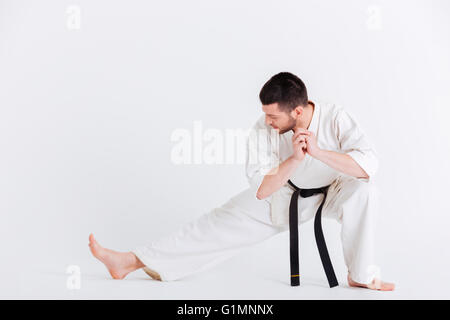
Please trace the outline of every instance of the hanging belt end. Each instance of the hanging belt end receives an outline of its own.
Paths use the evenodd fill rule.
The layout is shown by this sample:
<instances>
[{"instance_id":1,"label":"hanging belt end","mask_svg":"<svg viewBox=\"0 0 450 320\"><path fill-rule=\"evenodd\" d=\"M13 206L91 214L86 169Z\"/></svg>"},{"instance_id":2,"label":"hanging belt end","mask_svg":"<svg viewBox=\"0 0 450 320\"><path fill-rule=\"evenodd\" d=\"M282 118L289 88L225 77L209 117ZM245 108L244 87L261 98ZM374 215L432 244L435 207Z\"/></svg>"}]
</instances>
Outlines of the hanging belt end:
<instances>
[{"instance_id":1,"label":"hanging belt end","mask_svg":"<svg viewBox=\"0 0 450 320\"><path fill-rule=\"evenodd\" d=\"M299 286L300 284L300 276L298 275L291 275L291 286Z\"/></svg>"},{"instance_id":2,"label":"hanging belt end","mask_svg":"<svg viewBox=\"0 0 450 320\"><path fill-rule=\"evenodd\" d=\"M339 284L336 280L335 282L333 282L329 283L330 288L332 288L340 285Z\"/></svg>"}]
</instances>

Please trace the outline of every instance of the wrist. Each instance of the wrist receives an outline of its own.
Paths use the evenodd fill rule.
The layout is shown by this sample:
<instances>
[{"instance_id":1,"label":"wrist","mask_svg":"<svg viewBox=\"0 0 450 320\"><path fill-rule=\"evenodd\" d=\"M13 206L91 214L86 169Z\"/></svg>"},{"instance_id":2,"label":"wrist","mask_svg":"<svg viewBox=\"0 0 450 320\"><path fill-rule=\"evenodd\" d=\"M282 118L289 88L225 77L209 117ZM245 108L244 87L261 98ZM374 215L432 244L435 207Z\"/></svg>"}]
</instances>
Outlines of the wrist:
<instances>
[{"instance_id":1,"label":"wrist","mask_svg":"<svg viewBox=\"0 0 450 320\"><path fill-rule=\"evenodd\" d=\"M311 154L312 157L318 159L316 160L320 160L323 157L325 150L318 148L317 149L313 154Z\"/></svg>"},{"instance_id":2,"label":"wrist","mask_svg":"<svg viewBox=\"0 0 450 320\"><path fill-rule=\"evenodd\" d=\"M294 163L296 165L300 164L302 160L299 159L294 157L295 156L290 156L289 158L290 162Z\"/></svg>"}]
</instances>

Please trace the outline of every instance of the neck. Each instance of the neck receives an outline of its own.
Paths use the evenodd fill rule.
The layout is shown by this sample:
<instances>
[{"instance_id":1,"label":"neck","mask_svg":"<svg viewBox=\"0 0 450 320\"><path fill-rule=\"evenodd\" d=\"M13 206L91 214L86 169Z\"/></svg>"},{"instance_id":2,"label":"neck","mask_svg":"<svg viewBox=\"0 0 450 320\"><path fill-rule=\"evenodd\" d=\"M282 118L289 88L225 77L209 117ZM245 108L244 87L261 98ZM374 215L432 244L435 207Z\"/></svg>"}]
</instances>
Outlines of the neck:
<instances>
[{"instance_id":1,"label":"neck","mask_svg":"<svg viewBox=\"0 0 450 320\"><path fill-rule=\"evenodd\" d=\"M310 123L311 123L315 107L314 103L313 103L309 100L307 106L303 108L303 111L302 115L297 121L295 128L300 128L308 130Z\"/></svg>"}]
</instances>

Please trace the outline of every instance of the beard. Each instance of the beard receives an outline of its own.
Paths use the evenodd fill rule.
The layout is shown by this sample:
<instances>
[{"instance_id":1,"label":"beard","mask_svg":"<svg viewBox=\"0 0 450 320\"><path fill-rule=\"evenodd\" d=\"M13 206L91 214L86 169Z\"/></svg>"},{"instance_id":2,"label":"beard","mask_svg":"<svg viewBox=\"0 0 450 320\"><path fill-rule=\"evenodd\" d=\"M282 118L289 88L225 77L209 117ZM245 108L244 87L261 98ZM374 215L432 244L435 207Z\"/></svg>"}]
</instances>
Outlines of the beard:
<instances>
[{"instance_id":1,"label":"beard","mask_svg":"<svg viewBox=\"0 0 450 320\"><path fill-rule=\"evenodd\" d=\"M279 130L279 134L283 134L291 130L293 130L296 124L296 120L292 117L289 117L289 121L285 128Z\"/></svg>"}]
</instances>

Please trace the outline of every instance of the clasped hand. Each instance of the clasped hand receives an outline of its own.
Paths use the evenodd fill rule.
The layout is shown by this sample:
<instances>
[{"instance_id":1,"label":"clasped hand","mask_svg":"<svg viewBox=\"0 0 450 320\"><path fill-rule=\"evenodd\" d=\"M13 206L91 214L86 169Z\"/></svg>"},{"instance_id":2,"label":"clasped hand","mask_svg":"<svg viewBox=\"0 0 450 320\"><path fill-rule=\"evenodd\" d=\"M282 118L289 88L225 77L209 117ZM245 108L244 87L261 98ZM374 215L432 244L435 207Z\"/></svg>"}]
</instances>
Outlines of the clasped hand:
<instances>
[{"instance_id":1,"label":"clasped hand","mask_svg":"<svg viewBox=\"0 0 450 320\"><path fill-rule=\"evenodd\" d=\"M314 133L305 129L299 128L294 128L294 134L292 138L293 153L292 157L298 161L302 161L305 157L307 153L313 157L317 157L318 153L320 152L320 148L318 146L316 137Z\"/></svg>"}]
</instances>

